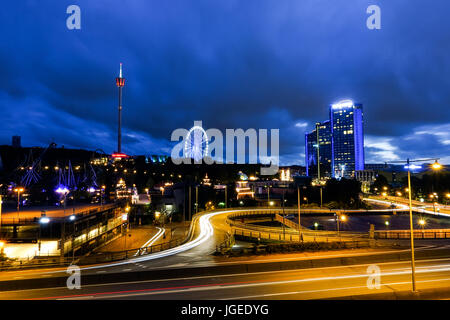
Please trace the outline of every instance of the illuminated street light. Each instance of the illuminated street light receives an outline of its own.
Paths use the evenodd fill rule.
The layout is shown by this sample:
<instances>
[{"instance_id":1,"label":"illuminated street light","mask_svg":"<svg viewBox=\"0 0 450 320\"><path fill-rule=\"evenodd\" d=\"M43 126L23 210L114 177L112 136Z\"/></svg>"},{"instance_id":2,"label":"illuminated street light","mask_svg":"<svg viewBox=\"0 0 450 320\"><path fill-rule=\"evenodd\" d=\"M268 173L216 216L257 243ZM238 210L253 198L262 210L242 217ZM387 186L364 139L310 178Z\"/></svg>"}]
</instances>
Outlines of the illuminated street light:
<instances>
[{"instance_id":1,"label":"illuminated street light","mask_svg":"<svg viewBox=\"0 0 450 320\"><path fill-rule=\"evenodd\" d=\"M51 221L50 220L49 218L44 216L45 217L42 217L39 219L39 223L42 224L47 224Z\"/></svg>"},{"instance_id":2,"label":"illuminated street light","mask_svg":"<svg viewBox=\"0 0 450 320\"><path fill-rule=\"evenodd\" d=\"M24 188L22 187L18 187L13 190L17 193L17 219L20 220L20 193L23 193L24 192Z\"/></svg>"},{"instance_id":3,"label":"illuminated street light","mask_svg":"<svg viewBox=\"0 0 450 320\"><path fill-rule=\"evenodd\" d=\"M415 267L414 244L414 231L413 220L412 205L411 174L411 170L413 170L413 163L422 162L433 160L436 162L431 166L433 170L438 170L442 168L442 165L438 163L438 159L434 158L435 159L428 159L412 160L408 159L405 161L394 161L391 163L406 163L405 168L407 170L408 186L409 205L410 227L410 232L411 254L411 264L412 274L411 272L412 290L413 292L417 292L416 288L415 271Z\"/></svg>"},{"instance_id":4,"label":"illuminated street light","mask_svg":"<svg viewBox=\"0 0 450 320\"><path fill-rule=\"evenodd\" d=\"M340 220L344 222L347 221L347 216L345 215L341 215L340 218Z\"/></svg>"},{"instance_id":5,"label":"illuminated street light","mask_svg":"<svg viewBox=\"0 0 450 320\"><path fill-rule=\"evenodd\" d=\"M390 225L389 221L385 221L385 225L388 226Z\"/></svg>"},{"instance_id":6,"label":"illuminated street light","mask_svg":"<svg viewBox=\"0 0 450 320\"><path fill-rule=\"evenodd\" d=\"M443 166L439 163L438 162L436 159L432 166L432 169L435 170L440 170L442 167Z\"/></svg>"}]
</instances>

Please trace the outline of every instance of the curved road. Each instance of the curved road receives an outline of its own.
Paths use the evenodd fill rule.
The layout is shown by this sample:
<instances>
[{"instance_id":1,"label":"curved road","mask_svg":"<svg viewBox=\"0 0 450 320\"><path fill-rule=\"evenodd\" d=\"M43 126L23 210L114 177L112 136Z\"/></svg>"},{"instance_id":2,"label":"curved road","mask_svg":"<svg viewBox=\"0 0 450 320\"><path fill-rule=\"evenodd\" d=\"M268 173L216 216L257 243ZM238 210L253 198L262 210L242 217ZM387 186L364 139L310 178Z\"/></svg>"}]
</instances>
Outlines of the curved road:
<instances>
[{"instance_id":1,"label":"curved road","mask_svg":"<svg viewBox=\"0 0 450 320\"><path fill-rule=\"evenodd\" d=\"M366 265L325 268L319 268L290 271L238 274L228 274L213 276L145 281L130 283L118 283L83 286L81 290L69 290L65 288L58 288L10 291L0 294L0 299L53 298L120 298L185 299L253 298L257 299L264 298L302 299L307 298L344 296L358 292L371 293L364 283L367 279ZM242 260L219 262L220 258L211 255L217 245L224 240L226 232L230 232L230 228L226 222L227 214L241 210L225 210L213 212L205 212L194 217L191 240L182 245L165 251L107 264L81 267L82 274L133 272L160 269L233 264L252 263L291 259L299 260L299 257L268 257L251 261ZM431 260L418 262L423 266L419 281L424 287L447 284L450 278L450 260ZM381 290L399 290L409 287L410 271L408 262L379 263L386 274ZM14 280L34 278L43 278L67 276L65 268L1 272L0 280ZM374 252L348 252L339 256L369 255ZM337 256L335 252L327 256ZM384 252L379 252L380 258ZM302 259L312 259L306 256Z\"/></svg>"}]
</instances>

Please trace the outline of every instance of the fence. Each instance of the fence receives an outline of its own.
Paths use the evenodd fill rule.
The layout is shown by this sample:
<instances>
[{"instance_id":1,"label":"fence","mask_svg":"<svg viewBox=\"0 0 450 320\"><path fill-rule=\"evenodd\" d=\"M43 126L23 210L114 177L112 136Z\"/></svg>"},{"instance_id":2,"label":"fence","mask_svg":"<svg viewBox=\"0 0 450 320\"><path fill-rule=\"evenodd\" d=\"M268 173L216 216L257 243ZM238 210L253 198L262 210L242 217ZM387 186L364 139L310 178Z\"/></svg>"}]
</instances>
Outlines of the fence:
<instances>
[{"instance_id":1,"label":"fence","mask_svg":"<svg viewBox=\"0 0 450 320\"><path fill-rule=\"evenodd\" d=\"M414 230L414 239L450 239L450 229L427 229L429 230L423 229L425 230ZM385 231L375 231L374 237L377 239L410 239L411 235L410 230L387 230Z\"/></svg>"},{"instance_id":2,"label":"fence","mask_svg":"<svg viewBox=\"0 0 450 320\"><path fill-rule=\"evenodd\" d=\"M298 225L288 219L279 216L280 210L270 210L270 212L264 211L258 211L254 213L245 212L232 214L227 217L227 222L231 227L248 231L254 231L264 233L272 233L271 238L274 239L284 234L295 237L299 237ZM261 226L248 223L240 222L234 219L243 218L250 215L268 215L266 214L275 215L274 217L277 221L277 214L280 221L284 220L286 226L290 226L290 228L286 228ZM302 228L302 232L303 236L318 237L353 237L364 238L369 237L367 233L360 232L342 231L338 233L337 231L314 231L306 228Z\"/></svg>"},{"instance_id":3,"label":"fence","mask_svg":"<svg viewBox=\"0 0 450 320\"><path fill-rule=\"evenodd\" d=\"M378 245L375 240L370 240L366 238L358 238L332 237L317 236L305 237L302 239L297 235L285 235L279 234L275 236L269 233L248 231L244 230L234 230L234 238L245 241L253 242L256 240L259 242L292 243L320 242L331 243L343 243L345 248L353 248L372 247Z\"/></svg>"},{"instance_id":4,"label":"fence","mask_svg":"<svg viewBox=\"0 0 450 320\"><path fill-rule=\"evenodd\" d=\"M28 212L27 211L19 212L19 218L15 217L13 218L5 217L1 217L1 221L0 225L4 226L13 225L30 225L39 223L40 217L26 218L20 218L20 214L25 214ZM115 208L119 206L116 202L111 204L107 204L91 209L84 210L74 213L78 220L78 218L93 214L102 211L104 211ZM48 216L52 221L57 220L55 221L63 220L63 217L56 217ZM66 208L66 215L72 214L71 208ZM57 209L51 209L46 211L60 210L62 213L63 209L61 208Z\"/></svg>"}]
</instances>

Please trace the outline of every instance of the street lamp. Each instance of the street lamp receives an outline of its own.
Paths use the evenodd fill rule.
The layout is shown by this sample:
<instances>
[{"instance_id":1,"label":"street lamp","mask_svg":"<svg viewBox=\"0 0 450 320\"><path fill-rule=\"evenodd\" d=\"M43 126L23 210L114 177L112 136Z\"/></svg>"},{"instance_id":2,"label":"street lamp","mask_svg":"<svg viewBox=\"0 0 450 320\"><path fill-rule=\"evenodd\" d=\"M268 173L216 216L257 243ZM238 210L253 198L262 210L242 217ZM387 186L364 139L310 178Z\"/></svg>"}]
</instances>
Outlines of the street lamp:
<instances>
[{"instance_id":1,"label":"street lamp","mask_svg":"<svg viewBox=\"0 0 450 320\"><path fill-rule=\"evenodd\" d=\"M413 225L412 202L412 198L411 175L411 170L414 166L410 163L419 162L424 162L432 160L436 162L431 166L433 170L438 170L442 168L442 165L438 163L439 158L428 159L412 160L408 158L406 161L392 161L392 163L406 163L405 167L408 173L407 178L408 176L408 189L409 203L410 225L410 229L411 251L411 257L412 279L411 277L412 283L412 292L416 292L415 268L414 245L414 233Z\"/></svg>"},{"instance_id":2,"label":"street lamp","mask_svg":"<svg viewBox=\"0 0 450 320\"><path fill-rule=\"evenodd\" d=\"M24 189L23 187L18 187L13 190L17 193L17 218L19 221L20 202L20 193L23 193Z\"/></svg>"},{"instance_id":3,"label":"street lamp","mask_svg":"<svg viewBox=\"0 0 450 320\"><path fill-rule=\"evenodd\" d=\"M102 185L100 191L100 196L101 208L103 205L103 195L106 188L106 186L104 185Z\"/></svg>"},{"instance_id":4,"label":"street lamp","mask_svg":"<svg viewBox=\"0 0 450 320\"><path fill-rule=\"evenodd\" d=\"M442 166L439 162L438 164L437 158L434 163L432 165L432 169L435 170L439 170L443 167Z\"/></svg>"},{"instance_id":5,"label":"street lamp","mask_svg":"<svg viewBox=\"0 0 450 320\"><path fill-rule=\"evenodd\" d=\"M426 222L422 217L418 222L419 222L419 224L422 228L422 232L424 228L424 227L426 223Z\"/></svg>"},{"instance_id":6,"label":"street lamp","mask_svg":"<svg viewBox=\"0 0 450 320\"><path fill-rule=\"evenodd\" d=\"M55 191L55 192L60 194L63 195L63 223L61 237L61 259L65 258L64 257L64 252L65 232L65 228L66 208L66 199L67 195L70 191L67 187L63 187L59 186Z\"/></svg>"}]
</instances>

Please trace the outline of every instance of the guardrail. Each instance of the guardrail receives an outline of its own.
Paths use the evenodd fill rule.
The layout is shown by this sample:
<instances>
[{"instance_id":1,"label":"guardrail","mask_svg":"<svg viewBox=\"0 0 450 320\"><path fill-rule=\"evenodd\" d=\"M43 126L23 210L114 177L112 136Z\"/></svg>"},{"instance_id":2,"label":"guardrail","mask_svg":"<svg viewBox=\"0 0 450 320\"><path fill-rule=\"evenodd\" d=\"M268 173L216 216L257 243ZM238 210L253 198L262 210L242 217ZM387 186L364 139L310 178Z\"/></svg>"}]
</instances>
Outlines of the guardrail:
<instances>
[{"instance_id":1,"label":"guardrail","mask_svg":"<svg viewBox=\"0 0 450 320\"><path fill-rule=\"evenodd\" d=\"M347 237L336 235L337 234L331 235L313 234L305 235L303 232L303 238L300 237L298 233L296 234L283 234L281 233L275 234L268 232L257 232L248 230L238 229L234 229L233 234L235 238L245 240L262 242L266 241L273 242L308 242L306 241L315 242L370 242L370 240L366 237Z\"/></svg>"},{"instance_id":2,"label":"guardrail","mask_svg":"<svg viewBox=\"0 0 450 320\"><path fill-rule=\"evenodd\" d=\"M1 217L1 226L14 225L25 225L38 224L40 217L28 218L15 218ZM73 213L78 217L82 217L90 215L102 211L104 211L115 208L119 206L116 202L111 204L104 204L103 206L99 206L91 209L88 209ZM56 221L63 220L63 217L57 217L49 216L51 219ZM59 210L63 213L63 208L53 208L45 211L50 211ZM69 207L66 211L66 220L71 212ZM27 213L24 211L20 213Z\"/></svg>"},{"instance_id":3,"label":"guardrail","mask_svg":"<svg viewBox=\"0 0 450 320\"><path fill-rule=\"evenodd\" d=\"M426 229L424 230L414 230L414 239L450 239L450 229ZM411 239L411 234L410 230L387 230L385 231L375 231L374 236L377 239Z\"/></svg>"},{"instance_id":4,"label":"guardrail","mask_svg":"<svg viewBox=\"0 0 450 320\"><path fill-rule=\"evenodd\" d=\"M277 235L272 235L272 240L280 235L286 234L298 237L299 233L297 225L291 221L294 228L287 228L273 227L261 226L248 223L240 222L234 219L244 218L248 216L259 215L273 215L275 220L277 214L281 213L281 210L271 210L267 211L243 212L234 213L228 216L226 222L232 227L236 229L248 230L266 233L272 233ZM322 231L324 230L317 231L308 229L302 227L302 233L304 236L319 237L352 237L367 238L369 233L362 232L340 231L339 233L336 231ZM289 219L283 219L288 223ZM296 211L293 208L292 211Z\"/></svg>"}]
</instances>

